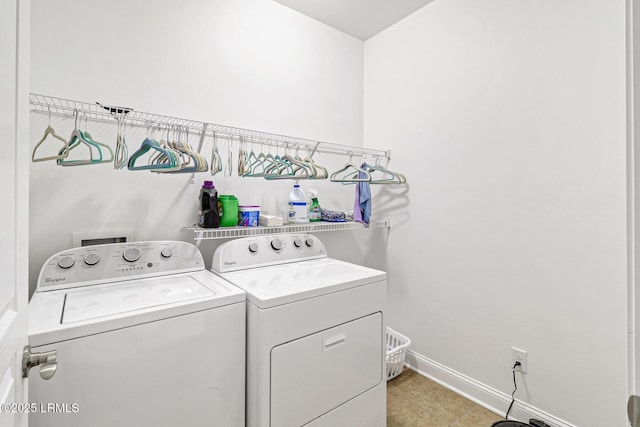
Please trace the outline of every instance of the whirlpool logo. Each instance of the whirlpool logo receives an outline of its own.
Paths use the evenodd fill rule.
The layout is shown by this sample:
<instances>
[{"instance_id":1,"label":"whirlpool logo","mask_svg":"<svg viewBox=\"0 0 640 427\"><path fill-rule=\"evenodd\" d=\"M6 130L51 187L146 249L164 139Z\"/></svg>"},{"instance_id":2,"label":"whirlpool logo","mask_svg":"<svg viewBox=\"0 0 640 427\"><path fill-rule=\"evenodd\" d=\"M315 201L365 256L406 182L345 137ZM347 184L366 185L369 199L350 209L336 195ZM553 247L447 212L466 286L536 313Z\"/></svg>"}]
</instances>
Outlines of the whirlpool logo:
<instances>
[{"instance_id":1,"label":"whirlpool logo","mask_svg":"<svg viewBox=\"0 0 640 427\"><path fill-rule=\"evenodd\" d=\"M224 264L226 266L232 266L238 263L235 261L224 261L223 265Z\"/></svg>"},{"instance_id":2,"label":"whirlpool logo","mask_svg":"<svg viewBox=\"0 0 640 427\"><path fill-rule=\"evenodd\" d=\"M43 280L47 283L56 283L64 281L66 281L66 277L52 278L48 277Z\"/></svg>"}]
</instances>

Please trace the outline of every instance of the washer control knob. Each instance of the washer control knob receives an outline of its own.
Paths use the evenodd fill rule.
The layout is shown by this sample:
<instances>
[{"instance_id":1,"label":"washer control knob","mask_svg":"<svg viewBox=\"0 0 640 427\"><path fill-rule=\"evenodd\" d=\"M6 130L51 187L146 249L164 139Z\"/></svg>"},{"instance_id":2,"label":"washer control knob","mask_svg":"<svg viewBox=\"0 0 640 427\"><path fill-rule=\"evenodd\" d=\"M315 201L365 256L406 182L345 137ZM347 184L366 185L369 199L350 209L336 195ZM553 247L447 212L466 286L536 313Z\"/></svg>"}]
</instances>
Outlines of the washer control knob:
<instances>
[{"instance_id":1,"label":"washer control knob","mask_svg":"<svg viewBox=\"0 0 640 427\"><path fill-rule=\"evenodd\" d=\"M311 247L312 247L314 243L313 239L309 238L308 237L305 241L306 246Z\"/></svg>"},{"instance_id":2,"label":"washer control knob","mask_svg":"<svg viewBox=\"0 0 640 427\"><path fill-rule=\"evenodd\" d=\"M124 251L123 256L124 259L129 262L133 262L137 261L140 257L141 255L141 251L137 248L133 247L129 247Z\"/></svg>"},{"instance_id":3,"label":"washer control knob","mask_svg":"<svg viewBox=\"0 0 640 427\"><path fill-rule=\"evenodd\" d=\"M282 249L282 243L280 239L278 238L276 238L271 241L271 246L274 250L278 251Z\"/></svg>"},{"instance_id":4,"label":"washer control knob","mask_svg":"<svg viewBox=\"0 0 640 427\"><path fill-rule=\"evenodd\" d=\"M98 254L94 253L89 253L91 254L87 254L84 259L85 264L91 266L96 265L100 260L100 258Z\"/></svg>"},{"instance_id":5,"label":"washer control knob","mask_svg":"<svg viewBox=\"0 0 640 427\"><path fill-rule=\"evenodd\" d=\"M258 251L258 244L254 242L253 242L249 244L249 251L252 253L254 253Z\"/></svg>"},{"instance_id":6,"label":"washer control knob","mask_svg":"<svg viewBox=\"0 0 640 427\"><path fill-rule=\"evenodd\" d=\"M302 246L302 242L299 238L295 238L293 242L296 248L297 246L298 248Z\"/></svg>"},{"instance_id":7,"label":"washer control knob","mask_svg":"<svg viewBox=\"0 0 640 427\"><path fill-rule=\"evenodd\" d=\"M63 256L58 262L58 266L64 269L67 269L72 267L75 263L75 259L71 256Z\"/></svg>"},{"instance_id":8,"label":"washer control knob","mask_svg":"<svg viewBox=\"0 0 640 427\"><path fill-rule=\"evenodd\" d=\"M173 254L173 249L170 247L164 247L161 251L161 256L164 258L170 258Z\"/></svg>"}]
</instances>

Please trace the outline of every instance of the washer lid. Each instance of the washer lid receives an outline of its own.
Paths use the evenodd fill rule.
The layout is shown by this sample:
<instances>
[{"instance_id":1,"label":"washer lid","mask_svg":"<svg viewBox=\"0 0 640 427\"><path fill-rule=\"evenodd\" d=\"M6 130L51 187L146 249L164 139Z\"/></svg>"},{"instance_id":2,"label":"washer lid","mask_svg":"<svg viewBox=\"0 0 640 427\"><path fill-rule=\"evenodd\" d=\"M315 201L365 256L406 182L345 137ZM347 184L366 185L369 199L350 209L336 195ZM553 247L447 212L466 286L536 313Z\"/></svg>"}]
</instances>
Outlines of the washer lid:
<instances>
[{"instance_id":1,"label":"washer lid","mask_svg":"<svg viewBox=\"0 0 640 427\"><path fill-rule=\"evenodd\" d=\"M268 308L326 294L376 282L387 279L385 272L329 258L320 259L224 273L220 275L247 292L247 299L261 308Z\"/></svg>"},{"instance_id":2,"label":"washer lid","mask_svg":"<svg viewBox=\"0 0 640 427\"><path fill-rule=\"evenodd\" d=\"M94 319L100 317L113 315L137 310L180 302L198 298L213 297L216 293L202 284L192 276L182 276L174 278L168 278L140 281L122 286L98 287L67 293L62 316L62 323L69 323Z\"/></svg>"},{"instance_id":3,"label":"washer lid","mask_svg":"<svg viewBox=\"0 0 640 427\"><path fill-rule=\"evenodd\" d=\"M159 277L96 285L89 288L64 289L34 293L29 305L29 341L32 346L41 345L78 338L84 336L161 320L236 303L244 303L246 293L207 271L188 274L184 273Z\"/></svg>"}]
</instances>

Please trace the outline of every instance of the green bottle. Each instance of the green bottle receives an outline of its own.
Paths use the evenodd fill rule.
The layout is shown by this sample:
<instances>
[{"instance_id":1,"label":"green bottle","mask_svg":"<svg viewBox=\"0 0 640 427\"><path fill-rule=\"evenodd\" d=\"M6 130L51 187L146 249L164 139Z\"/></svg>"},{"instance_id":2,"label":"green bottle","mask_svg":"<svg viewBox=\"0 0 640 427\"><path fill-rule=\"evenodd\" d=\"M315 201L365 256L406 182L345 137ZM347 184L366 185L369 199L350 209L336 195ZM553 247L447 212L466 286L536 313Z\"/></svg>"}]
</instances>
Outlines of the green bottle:
<instances>
[{"instance_id":1,"label":"green bottle","mask_svg":"<svg viewBox=\"0 0 640 427\"><path fill-rule=\"evenodd\" d=\"M309 189L309 197L313 200L309 207L309 222L317 222L321 221L321 208L318 201L317 197L318 191L313 189Z\"/></svg>"}]
</instances>

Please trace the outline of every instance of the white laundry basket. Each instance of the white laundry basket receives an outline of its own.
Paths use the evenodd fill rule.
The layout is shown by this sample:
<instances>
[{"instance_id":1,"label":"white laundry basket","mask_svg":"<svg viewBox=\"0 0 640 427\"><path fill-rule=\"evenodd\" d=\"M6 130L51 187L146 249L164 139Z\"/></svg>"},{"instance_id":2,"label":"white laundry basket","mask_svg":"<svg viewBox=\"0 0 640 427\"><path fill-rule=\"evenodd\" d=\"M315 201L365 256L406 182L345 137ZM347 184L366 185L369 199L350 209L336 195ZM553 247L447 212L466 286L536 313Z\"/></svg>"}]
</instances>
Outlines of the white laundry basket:
<instances>
[{"instance_id":1,"label":"white laundry basket","mask_svg":"<svg viewBox=\"0 0 640 427\"><path fill-rule=\"evenodd\" d=\"M386 328L386 343L387 349L386 353L387 369L387 381L396 377L402 372L405 361L406 349L410 346L411 342L409 338L399 333L388 327Z\"/></svg>"}]
</instances>

